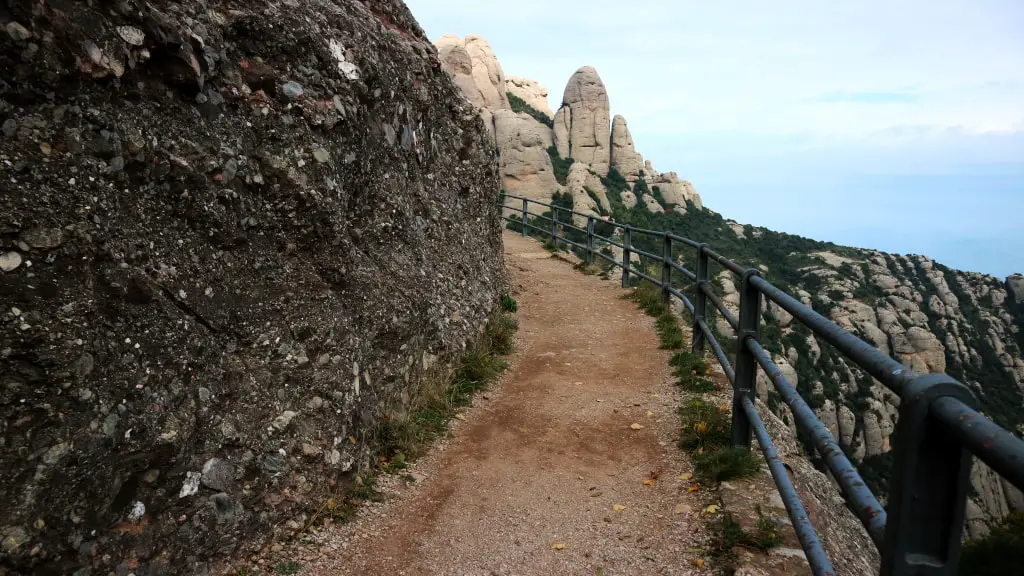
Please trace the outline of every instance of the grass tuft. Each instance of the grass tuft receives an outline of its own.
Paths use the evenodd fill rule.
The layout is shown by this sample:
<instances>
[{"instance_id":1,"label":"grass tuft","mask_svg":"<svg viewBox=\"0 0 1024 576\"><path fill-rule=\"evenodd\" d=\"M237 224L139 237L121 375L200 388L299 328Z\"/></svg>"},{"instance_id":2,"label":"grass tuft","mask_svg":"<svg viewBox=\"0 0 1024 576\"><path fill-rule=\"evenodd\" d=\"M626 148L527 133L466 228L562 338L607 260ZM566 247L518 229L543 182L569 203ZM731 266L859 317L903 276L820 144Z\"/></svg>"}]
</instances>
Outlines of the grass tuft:
<instances>
[{"instance_id":1,"label":"grass tuft","mask_svg":"<svg viewBox=\"0 0 1024 576\"><path fill-rule=\"evenodd\" d=\"M727 447L718 449L708 450L695 454L692 459L697 477L706 482L721 482L739 478L752 476L759 472L760 466L758 461L750 450L737 447Z\"/></svg>"},{"instance_id":2,"label":"grass tuft","mask_svg":"<svg viewBox=\"0 0 1024 576\"><path fill-rule=\"evenodd\" d=\"M669 362L678 385L684 390L696 393L705 393L717 390L715 383L709 378L710 372L710 366L704 359L688 350L681 350L673 355Z\"/></svg>"}]
</instances>

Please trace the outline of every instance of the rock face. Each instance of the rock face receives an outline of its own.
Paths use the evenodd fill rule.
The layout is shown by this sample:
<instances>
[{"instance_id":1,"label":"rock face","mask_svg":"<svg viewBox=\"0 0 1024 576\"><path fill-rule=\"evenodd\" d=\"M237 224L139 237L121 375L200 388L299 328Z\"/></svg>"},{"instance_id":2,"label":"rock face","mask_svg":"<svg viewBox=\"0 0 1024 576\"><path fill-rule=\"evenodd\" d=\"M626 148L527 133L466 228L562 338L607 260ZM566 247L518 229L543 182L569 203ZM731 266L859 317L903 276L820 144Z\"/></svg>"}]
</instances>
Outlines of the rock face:
<instances>
[{"instance_id":1,"label":"rock face","mask_svg":"<svg viewBox=\"0 0 1024 576\"><path fill-rule=\"evenodd\" d=\"M698 209L703 208L701 197L690 182L679 179L675 172L661 173L654 173L649 179L649 184L652 189L657 186L666 203L685 207L687 201L692 202Z\"/></svg>"},{"instance_id":2,"label":"rock face","mask_svg":"<svg viewBox=\"0 0 1024 576\"><path fill-rule=\"evenodd\" d=\"M642 156L635 151L634 143L625 118L619 114L613 118L611 137L611 167L615 169L629 181L634 181L639 178L645 164Z\"/></svg>"},{"instance_id":3,"label":"rock face","mask_svg":"<svg viewBox=\"0 0 1024 576\"><path fill-rule=\"evenodd\" d=\"M494 114L494 122L499 161L504 187L508 193L548 203L553 191L559 188L552 169L551 160L547 150L552 144L551 130L525 113L516 113L509 110L496 110Z\"/></svg>"},{"instance_id":4,"label":"rock face","mask_svg":"<svg viewBox=\"0 0 1024 576\"><path fill-rule=\"evenodd\" d=\"M569 80L565 89L561 106L555 117L555 143L563 158L570 157L587 165L600 176L606 176L610 167L610 109L607 91L596 70L588 65L577 70Z\"/></svg>"},{"instance_id":5,"label":"rock face","mask_svg":"<svg viewBox=\"0 0 1024 576\"><path fill-rule=\"evenodd\" d=\"M1020 274L1015 274L1008 277L1005 282L1007 291L1015 304L1024 304L1024 277Z\"/></svg>"},{"instance_id":6,"label":"rock face","mask_svg":"<svg viewBox=\"0 0 1024 576\"><path fill-rule=\"evenodd\" d=\"M208 559L218 554L250 552L292 520L299 525L366 465L374 425L419 387L429 366L454 360L484 321L503 284L500 230L492 209L501 183L481 120L453 84L421 29L401 2L334 0L315 3L235 1L229 5L190 2L46 3L14 0L0 10L0 26L27 33L0 38L0 165L6 166L0 189L0 226L6 265L0 279L0 412L0 572L48 574L206 573Z\"/></svg>"},{"instance_id":7,"label":"rock face","mask_svg":"<svg viewBox=\"0 0 1024 576\"><path fill-rule=\"evenodd\" d=\"M525 95L535 102L542 92L546 101L546 90L534 81L517 78L513 81L506 80L500 65L486 40L479 36L470 34L465 40L453 35L442 36L435 44L442 64L465 97L475 108L490 132L498 157L503 187L508 193L550 203L552 196L560 187L554 176L553 166L547 150L554 142L551 129L524 113L517 114L510 109L506 89L526 100ZM511 198L508 205L518 208L520 202ZM541 206L531 206L531 210L541 212ZM517 92L509 88L515 84Z\"/></svg>"},{"instance_id":8,"label":"rock face","mask_svg":"<svg viewBox=\"0 0 1024 576\"><path fill-rule=\"evenodd\" d=\"M548 99L549 92L548 89L535 80L514 76L506 77L506 91L515 95L524 100L527 104L551 118L553 118L554 114L550 107Z\"/></svg>"},{"instance_id":9,"label":"rock face","mask_svg":"<svg viewBox=\"0 0 1024 576\"><path fill-rule=\"evenodd\" d=\"M435 44L445 68L453 75L456 84L471 103L480 108L491 110L509 108L506 92L506 80L501 66L488 42L481 35L469 34L464 40L454 35L444 35Z\"/></svg>"}]
</instances>

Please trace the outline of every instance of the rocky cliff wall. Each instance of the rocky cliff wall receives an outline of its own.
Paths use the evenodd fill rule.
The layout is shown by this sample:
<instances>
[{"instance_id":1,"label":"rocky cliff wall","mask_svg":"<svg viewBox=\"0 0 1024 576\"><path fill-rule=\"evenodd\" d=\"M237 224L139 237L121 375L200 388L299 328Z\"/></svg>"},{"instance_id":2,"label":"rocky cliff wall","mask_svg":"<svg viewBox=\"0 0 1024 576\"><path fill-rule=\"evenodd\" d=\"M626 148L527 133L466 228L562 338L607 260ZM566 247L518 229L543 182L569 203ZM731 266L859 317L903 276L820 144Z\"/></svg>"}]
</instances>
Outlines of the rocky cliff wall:
<instances>
[{"instance_id":1,"label":"rocky cliff wall","mask_svg":"<svg viewBox=\"0 0 1024 576\"><path fill-rule=\"evenodd\" d=\"M497 163L482 122L442 69L436 51L403 4L394 0L298 2L35 2L16 0L0 6L0 471L0 573L71 574L202 573L208 558L257 546L273 533L301 526L306 513L355 477L369 451L367 434L377 421L410 399L430 365L456 357L482 324L503 284L500 233L493 204L500 191Z\"/></svg>"}]
</instances>

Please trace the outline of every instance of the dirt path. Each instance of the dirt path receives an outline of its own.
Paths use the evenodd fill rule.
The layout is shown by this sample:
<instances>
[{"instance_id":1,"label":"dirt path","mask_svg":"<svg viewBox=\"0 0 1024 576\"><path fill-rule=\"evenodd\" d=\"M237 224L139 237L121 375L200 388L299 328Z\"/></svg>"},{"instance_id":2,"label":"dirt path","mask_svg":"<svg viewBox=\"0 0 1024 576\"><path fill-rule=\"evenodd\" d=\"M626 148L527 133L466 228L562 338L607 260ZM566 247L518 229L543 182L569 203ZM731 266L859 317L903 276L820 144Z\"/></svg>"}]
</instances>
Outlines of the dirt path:
<instances>
[{"instance_id":1,"label":"dirt path","mask_svg":"<svg viewBox=\"0 0 1024 576\"><path fill-rule=\"evenodd\" d=\"M659 350L652 320L625 299L616 283L580 274L564 261L551 258L536 241L505 233L507 263L518 291L520 329L510 371L456 423L452 437L414 466L421 483L396 486L387 503L322 536L320 551L302 574L373 575L493 575L690 574L701 522L687 511L700 510L706 495L688 494L678 475L690 469L674 442L678 435L678 393L668 378L667 353ZM645 486L653 471L659 479Z\"/></svg>"}]
</instances>

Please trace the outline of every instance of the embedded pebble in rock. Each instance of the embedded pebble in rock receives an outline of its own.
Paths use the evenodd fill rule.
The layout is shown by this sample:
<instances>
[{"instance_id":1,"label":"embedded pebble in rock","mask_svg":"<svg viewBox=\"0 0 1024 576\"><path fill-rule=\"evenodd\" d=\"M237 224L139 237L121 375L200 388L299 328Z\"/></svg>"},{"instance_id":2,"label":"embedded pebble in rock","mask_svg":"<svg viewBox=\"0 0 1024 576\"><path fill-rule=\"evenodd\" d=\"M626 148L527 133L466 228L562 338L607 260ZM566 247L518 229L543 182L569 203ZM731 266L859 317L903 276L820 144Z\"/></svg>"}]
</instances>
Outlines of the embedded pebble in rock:
<instances>
[{"instance_id":1,"label":"embedded pebble in rock","mask_svg":"<svg viewBox=\"0 0 1024 576\"><path fill-rule=\"evenodd\" d=\"M11 39L17 42L22 42L32 38L32 33L20 23L12 21L7 24L5 28Z\"/></svg>"},{"instance_id":2,"label":"embedded pebble in rock","mask_svg":"<svg viewBox=\"0 0 1024 576\"><path fill-rule=\"evenodd\" d=\"M212 458L203 465L201 482L205 486L212 489L223 492L229 491L234 479L234 468L231 463L218 458Z\"/></svg>"},{"instance_id":3,"label":"embedded pebble in rock","mask_svg":"<svg viewBox=\"0 0 1024 576\"><path fill-rule=\"evenodd\" d=\"M303 94L303 87L299 84L293 81L289 81L281 86L282 91L285 96L289 98L293 99L297 98Z\"/></svg>"},{"instance_id":4,"label":"embedded pebble in rock","mask_svg":"<svg viewBox=\"0 0 1024 576\"><path fill-rule=\"evenodd\" d=\"M20 254L12 251L0 254L0 269L4 272L10 272L18 268L22 263L22 258Z\"/></svg>"},{"instance_id":5,"label":"embedded pebble in rock","mask_svg":"<svg viewBox=\"0 0 1024 576\"><path fill-rule=\"evenodd\" d=\"M17 533L0 563L10 573L208 573L213 562L262 549L289 520L302 525L367 466L375 449L372 431L400 398L424 386L426 352L447 364L457 361L507 287L493 202L502 187L487 132L440 65L425 34L404 4L395 0L303 2L16 2L0 8L0 68L0 213L0 278L0 393L5 425L0 425L0 534L45 519L46 529ZM355 363L374 377L360 386L338 374ZM135 501L147 509L137 524L125 526ZM434 311L456 309L464 320L454 324Z\"/></svg>"},{"instance_id":6,"label":"embedded pebble in rock","mask_svg":"<svg viewBox=\"0 0 1024 576\"><path fill-rule=\"evenodd\" d=\"M192 495L198 492L201 480L202 474L199 472L188 471L185 480L180 489L178 496L180 498L184 498Z\"/></svg>"},{"instance_id":7,"label":"embedded pebble in rock","mask_svg":"<svg viewBox=\"0 0 1024 576\"><path fill-rule=\"evenodd\" d=\"M63 235L61 230L56 228L33 228L22 233L22 240L33 248L48 249L59 247L63 242Z\"/></svg>"},{"instance_id":8,"label":"embedded pebble in rock","mask_svg":"<svg viewBox=\"0 0 1024 576\"><path fill-rule=\"evenodd\" d=\"M326 149L322 148L315 148L312 153L315 160L320 163L326 163L330 161L330 154Z\"/></svg>"}]
</instances>

